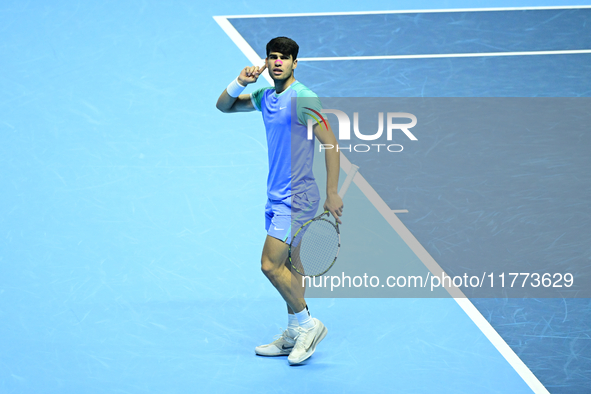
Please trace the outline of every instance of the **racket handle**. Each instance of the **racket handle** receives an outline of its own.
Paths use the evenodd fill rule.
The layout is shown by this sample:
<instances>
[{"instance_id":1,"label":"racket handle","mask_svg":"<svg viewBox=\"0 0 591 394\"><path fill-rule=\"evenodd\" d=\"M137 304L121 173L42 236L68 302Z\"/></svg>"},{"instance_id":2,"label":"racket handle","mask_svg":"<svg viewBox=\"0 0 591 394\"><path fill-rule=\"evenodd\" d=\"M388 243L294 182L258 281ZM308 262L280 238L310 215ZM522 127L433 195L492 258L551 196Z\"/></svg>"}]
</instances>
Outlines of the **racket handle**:
<instances>
[{"instance_id":1,"label":"racket handle","mask_svg":"<svg viewBox=\"0 0 591 394\"><path fill-rule=\"evenodd\" d=\"M353 179L359 168L359 167L351 163L351 167L346 179L345 180L339 192L338 193L341 198L342 199L346 193Z\"/></svg>"}]
</instances>

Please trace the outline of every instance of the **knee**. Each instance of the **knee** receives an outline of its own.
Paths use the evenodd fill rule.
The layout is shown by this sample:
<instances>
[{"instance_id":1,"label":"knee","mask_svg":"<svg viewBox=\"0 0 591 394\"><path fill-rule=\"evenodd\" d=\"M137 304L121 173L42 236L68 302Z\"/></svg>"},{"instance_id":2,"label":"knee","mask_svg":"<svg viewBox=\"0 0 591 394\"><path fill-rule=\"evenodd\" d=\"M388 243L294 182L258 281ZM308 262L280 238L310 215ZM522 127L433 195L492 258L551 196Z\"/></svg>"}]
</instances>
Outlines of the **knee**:
<instances>
[{"instance_id":1,"label":"knee","mask_svg":"<svg viewBox=\"0 0 591 394\"><path fill-rule=\"evenodd\" d=\"M266 277L270 278L274 277L276 273L276 267L274 263L269 259L265 256L261 259L261 270L264 274Z\"/></svg>"}]
</instances>

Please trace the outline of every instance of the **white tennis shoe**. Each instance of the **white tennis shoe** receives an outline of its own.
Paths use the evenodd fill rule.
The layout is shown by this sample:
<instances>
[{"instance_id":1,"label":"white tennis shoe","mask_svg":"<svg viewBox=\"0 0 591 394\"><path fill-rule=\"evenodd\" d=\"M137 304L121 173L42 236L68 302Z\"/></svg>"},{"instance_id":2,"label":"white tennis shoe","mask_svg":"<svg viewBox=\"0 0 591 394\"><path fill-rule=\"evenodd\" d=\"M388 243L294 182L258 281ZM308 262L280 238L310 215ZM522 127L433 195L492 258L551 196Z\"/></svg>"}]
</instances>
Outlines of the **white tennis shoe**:
<instances>
[{"instance_id":1,"label":"white tennis shoe","mask_svg":"<svg viewBox=\"0 0 591 394\"><path fill-rule=\"evenodd\" d=\"M294 347L295 343L295 339L289 335L289 331L287 328L283 333L276 336L276 340L269 344L258 346L255 349L255 354L263 356L280 356L289 355Z\"/></svg>"},{"instance_id":2,"label":"white tennis shoe","mask_svg":"<svg viewBox=\"0 0 591 394\"><path fill-rule=\"evenodd\" d=\"M296 343L288 358L289 365L293 365L300 364L309 358L315 351L317 345L324 339L327 334L327 329L317 318L312 318L315 323L313 328L307 330L300 327L298 327L299 334L296 338Z\"/></svg>"}]
</instances>

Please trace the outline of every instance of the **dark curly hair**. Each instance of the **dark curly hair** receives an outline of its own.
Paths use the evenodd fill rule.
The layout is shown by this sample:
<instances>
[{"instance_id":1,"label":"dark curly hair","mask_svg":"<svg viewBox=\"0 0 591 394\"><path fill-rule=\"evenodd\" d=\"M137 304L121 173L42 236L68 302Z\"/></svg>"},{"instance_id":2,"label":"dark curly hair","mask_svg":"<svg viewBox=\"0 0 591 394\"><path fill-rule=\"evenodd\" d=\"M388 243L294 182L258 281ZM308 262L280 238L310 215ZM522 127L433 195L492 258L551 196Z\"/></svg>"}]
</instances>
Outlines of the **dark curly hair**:
<instances>
[{"instance_id":1,"label":"dark curly hair","mask_svg":"<svg viewBox=\"0 0 591 394\"><path fill-rule=\"evenodd\" d=\"M271 52L278 52L284 55L290 55L293 57L293 61L297 59L299 48L298 44L293 40L289 38L285 37L277 37L270 40L266 46L266 53L268 57Z\"/></svg>"}]
</instances>

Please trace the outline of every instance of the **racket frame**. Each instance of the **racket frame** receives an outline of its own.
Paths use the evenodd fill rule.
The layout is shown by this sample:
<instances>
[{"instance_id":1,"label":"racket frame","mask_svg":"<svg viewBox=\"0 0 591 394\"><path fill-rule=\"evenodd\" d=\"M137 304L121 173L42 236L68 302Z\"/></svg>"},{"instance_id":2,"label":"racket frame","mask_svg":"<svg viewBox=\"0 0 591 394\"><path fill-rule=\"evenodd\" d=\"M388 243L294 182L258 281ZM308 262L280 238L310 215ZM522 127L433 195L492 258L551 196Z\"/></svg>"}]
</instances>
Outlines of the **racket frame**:
<instances>
[{"instance_id":1,"label":"racket frame","mask_svg":"<svg viewBox=\"0 0 591 394\"><path fill-rule=\"evenodd\" d=\"M315 277L320 276L324 274L332 268L336 261L338 257L340 249L341 244L340 239L340 231L337 222L333 223L331 220L323 218L323 216L331 217L329 211L326 211L321 214L303 224L294 235L294 236L289 246L289 261L292 268L301 275L311 277ZM315 274L307 274L301 271L292 261L292 242L296 239L299 232L304 230L308 226L314 222L320 220L325 221L331 224L335 229L337 235L338 241L337 248L335 256L333 260L327 268L323 271L319 273ZM300 245L303 240L303 237L300 241ZM301 264L302 270L303 271L303 264Z\"/></svg>"},{"instance_id":2,"label":"racket frame","mask_svg":"<svg viewBox=\"0 0 591 394\"><path fill-rule=\"evenodd\" d=\"M300 274L305 276L312 277L321 276L330 270L335 263L339 254L341 242L340 237L340 231L338 225L338 221L334 223L328 219L323 218L325 215L330 218L330 213L328 210L306 222L302 225L294 235L289 245L288 252L288 257L291 267ZM295 266L292 261L292 245L299 232L316 220L323 220L328 222L335 228L338 239L338 245L335 257L327 269L320 273L311 275L301 272L299 268ZM359 167L353 164L352 163L346 178L338 194L343 199L354 177L358 171ZM303 271L303 264L301 264Z\"/></svg>"}]
</instances>

